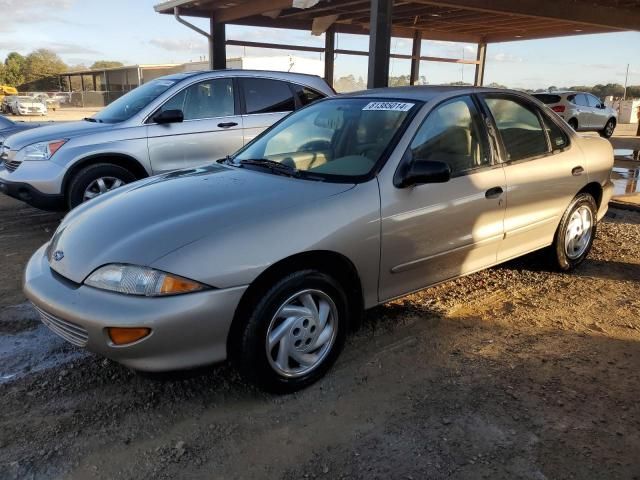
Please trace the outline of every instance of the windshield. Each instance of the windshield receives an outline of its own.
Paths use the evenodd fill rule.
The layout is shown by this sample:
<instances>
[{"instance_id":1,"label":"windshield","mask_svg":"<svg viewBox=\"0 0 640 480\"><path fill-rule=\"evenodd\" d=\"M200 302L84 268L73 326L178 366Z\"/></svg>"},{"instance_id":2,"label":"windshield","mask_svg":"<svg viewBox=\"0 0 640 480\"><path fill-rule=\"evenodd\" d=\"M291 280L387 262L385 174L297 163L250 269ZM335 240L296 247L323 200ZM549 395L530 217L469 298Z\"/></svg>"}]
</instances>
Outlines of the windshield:
<instances>
[{"instance_id":1,"label":"windshield","mask_svg":"<svg viewBox=\"0 0 640 480\"><path fill-rule=\"evenodd\" d=\"M336 181L355 181L359 177L368 176L391 145L395 143L397 135L404 127L406 120L419 102L379 100L370 98L346 98L321 101L292 114L240 151L232 160L237 165L258 160L276 162L296 170L303 178L308 171L310 177Z\"/></svg>"},{"instance_id":2,"label":"windshield","mask_svg":"<svg viewBox=\"0 0 640 480\"><path fill-rule=\"evenodd\" d=\"M177 83L177 80L163 79L157 79L138 87L111 103L93 117L97 121L105 123L118 123L129 119L170 88Z\"/></svg>"}]
</instances>

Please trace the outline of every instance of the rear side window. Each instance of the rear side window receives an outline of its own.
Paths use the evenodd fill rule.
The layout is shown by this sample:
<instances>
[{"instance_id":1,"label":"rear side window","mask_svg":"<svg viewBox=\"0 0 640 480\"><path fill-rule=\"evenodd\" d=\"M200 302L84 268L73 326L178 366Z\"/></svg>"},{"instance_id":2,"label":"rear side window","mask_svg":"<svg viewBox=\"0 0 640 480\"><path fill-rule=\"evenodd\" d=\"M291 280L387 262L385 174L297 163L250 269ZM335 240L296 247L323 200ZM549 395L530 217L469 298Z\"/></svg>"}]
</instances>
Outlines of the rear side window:
<instances>
[{"instance_id":1,"label":"rear side window","mask_svg":"<svg viewBox=\"0 0 640 480\"><path fill-rule=\"evenodd\" d=\"M503 98L484 98L495 121L503 141L507 156L507 161L517 161L543 155L549 152L545 133L537 113L534 109L515 100Z\"/></svg>"},{"instance_id":2,"label":"rear side window","mask_svg":"<svg viewBox=\"0 0 640 480\"><path fill-rule=\"evenodd\" d=\"M566 133L554 122L550 119L543 115L543 121L548 134L551 145L552 150L560 150L566 148L569 144L569 139Z\"/></svg>"},{"instance_id":3,"label":"rear side window","mask_svg":"<svg viewBox=\"0 0 640 480\"><path fill-rule=\"evenodd\" d=\"M276 80L255 78L243 78L242 83L247 114L252 114L282 112L294 111L295 107L295 103L292 91L288 83Z\"/></svg>"},{"instance_id":4,"label":"rear side window","mask_svg":"<svg viewBox=\"0 0 640 480\"><path fill-rule=\"evenodd\" d=\"M559 95L547 94L536 94L535 97L536 98L542 102L548 105L558 103L561 101L561 97Z\"/></svg>"},{"instance_id":5,"label":"rear side window","mask_svg":"<svg viewBox=\"0 0 640 480\"><path fill-rule=\"evenodd\" d=\"M325 97L326 96L312 89L298 85L292 85L296 93L300 106L303 107L307 105Z\"/></svg>"}]
</instances>

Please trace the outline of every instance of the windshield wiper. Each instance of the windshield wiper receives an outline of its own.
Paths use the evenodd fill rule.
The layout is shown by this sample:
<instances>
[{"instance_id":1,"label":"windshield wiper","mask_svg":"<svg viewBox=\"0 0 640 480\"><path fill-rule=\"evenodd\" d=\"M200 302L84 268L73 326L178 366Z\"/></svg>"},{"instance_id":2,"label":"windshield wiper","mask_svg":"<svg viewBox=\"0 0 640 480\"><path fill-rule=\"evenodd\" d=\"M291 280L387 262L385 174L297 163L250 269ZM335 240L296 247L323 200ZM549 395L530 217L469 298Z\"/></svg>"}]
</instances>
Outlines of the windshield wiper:
<instances>
[{"instance_id":1,"label":"windshield wiper","mask_svg":"<svg viewBox=\"0 0 640 480\"><path fill-rule=\"evenodd\" d=\"M275 161L267 159L246 159L239 161L239 165L247 165L264 167L272 171L272 172L289 176L298 177L300 173L299 170L294 167Z\"/></svg>"},{"instance_id":2,"label":"windshield wiper","mask_svg":"<svg viewBox=\"0 0 640 480\"><path fill-rule=\"evenodd\" d=\"M97 120L94 118L88 117L83 118L84 121L92 122L93 123L97 123Z\"/></svg>"}]
</instances>

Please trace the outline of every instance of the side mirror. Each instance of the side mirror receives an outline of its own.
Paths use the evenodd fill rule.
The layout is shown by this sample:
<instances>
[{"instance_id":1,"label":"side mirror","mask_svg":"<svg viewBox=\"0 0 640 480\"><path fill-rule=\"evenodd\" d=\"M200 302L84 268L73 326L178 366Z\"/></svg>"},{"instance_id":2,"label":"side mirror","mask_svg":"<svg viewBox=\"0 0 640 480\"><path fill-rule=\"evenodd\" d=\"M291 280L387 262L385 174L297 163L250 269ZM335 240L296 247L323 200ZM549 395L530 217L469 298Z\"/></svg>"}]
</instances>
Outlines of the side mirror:
<instances>
[{"instance_id":1,"label":"side mirror","mask_svg":"<svg viewBox=\"0 0 640 480\"><path fill-rule=\"evenodd\" d=\"M415 159L410 165L400 180L397 186L401 188L405 188L416 185L435 183L447 183L451 178L451 171L450 166L446 163L438 161L430 161Z\"/></svg>"},{"instance_id":2,"label":"side mirror","mask_svg":"<svg viewBox=\"0 0 640 480\"><path fill-rule=\"evenodd\" d=\"M153 117L153 121L158 124L180 123L184 121L184 115L182 110L176 109L174 110L169 110L163 111L157 114Z\"/></svg>"},{"instance_id":3,"label":"side mirror","mask_svg":"<svg viewBox=\"0 0 640 480\"><path fill-rule=\"evenodd\" d=\"M601 109L605 109L606 107L607 106L603 103L602 103L597 107Z\"/></svg>"}]
</instances>

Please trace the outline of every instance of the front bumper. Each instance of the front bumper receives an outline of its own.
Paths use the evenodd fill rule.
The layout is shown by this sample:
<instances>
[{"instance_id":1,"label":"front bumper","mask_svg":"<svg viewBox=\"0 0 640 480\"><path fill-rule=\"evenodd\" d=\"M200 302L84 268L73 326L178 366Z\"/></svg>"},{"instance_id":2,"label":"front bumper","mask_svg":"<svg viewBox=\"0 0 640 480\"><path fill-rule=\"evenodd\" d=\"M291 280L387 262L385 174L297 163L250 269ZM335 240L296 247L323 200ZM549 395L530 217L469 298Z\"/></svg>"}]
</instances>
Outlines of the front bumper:
<instances>
[{"instance_id":1,"label":"front bumper","mask_svg":"<svg viewBox=\"0 0 640 480\"><path fill-rule=\"evenodd\" d=\"M60 211L66 208L64 195L60 194L46 194L41 192L29 184L22 182L14 182L5 180L0 177L0 192L17 199L25 202L30 205L43 210Z\"/></svg>"},{"instance_id":2,"label":"front bumper","mask_svg":"<svg viewBox=\"0 0 640 480\"><path fill-rule=\"evenodd\" d=\"M51 327L51 319L62 321L61 328L72 331L75 326L83 336L77 336L86 349L114 360L134 369L148 371L167 371L191 368L223 361L227 356L227 338L235 311L247 286L218 290L210 290L177 296L149 298L117 294L70 282L52 271L48 264L45 245L34 254L26 267L23 288L26 296L43 314L43 320L55 333L62 333ZM149 327L153 333L138 342L123 346L114 346L106 333L106 327Z\"/></svg>"}]
</instances>

